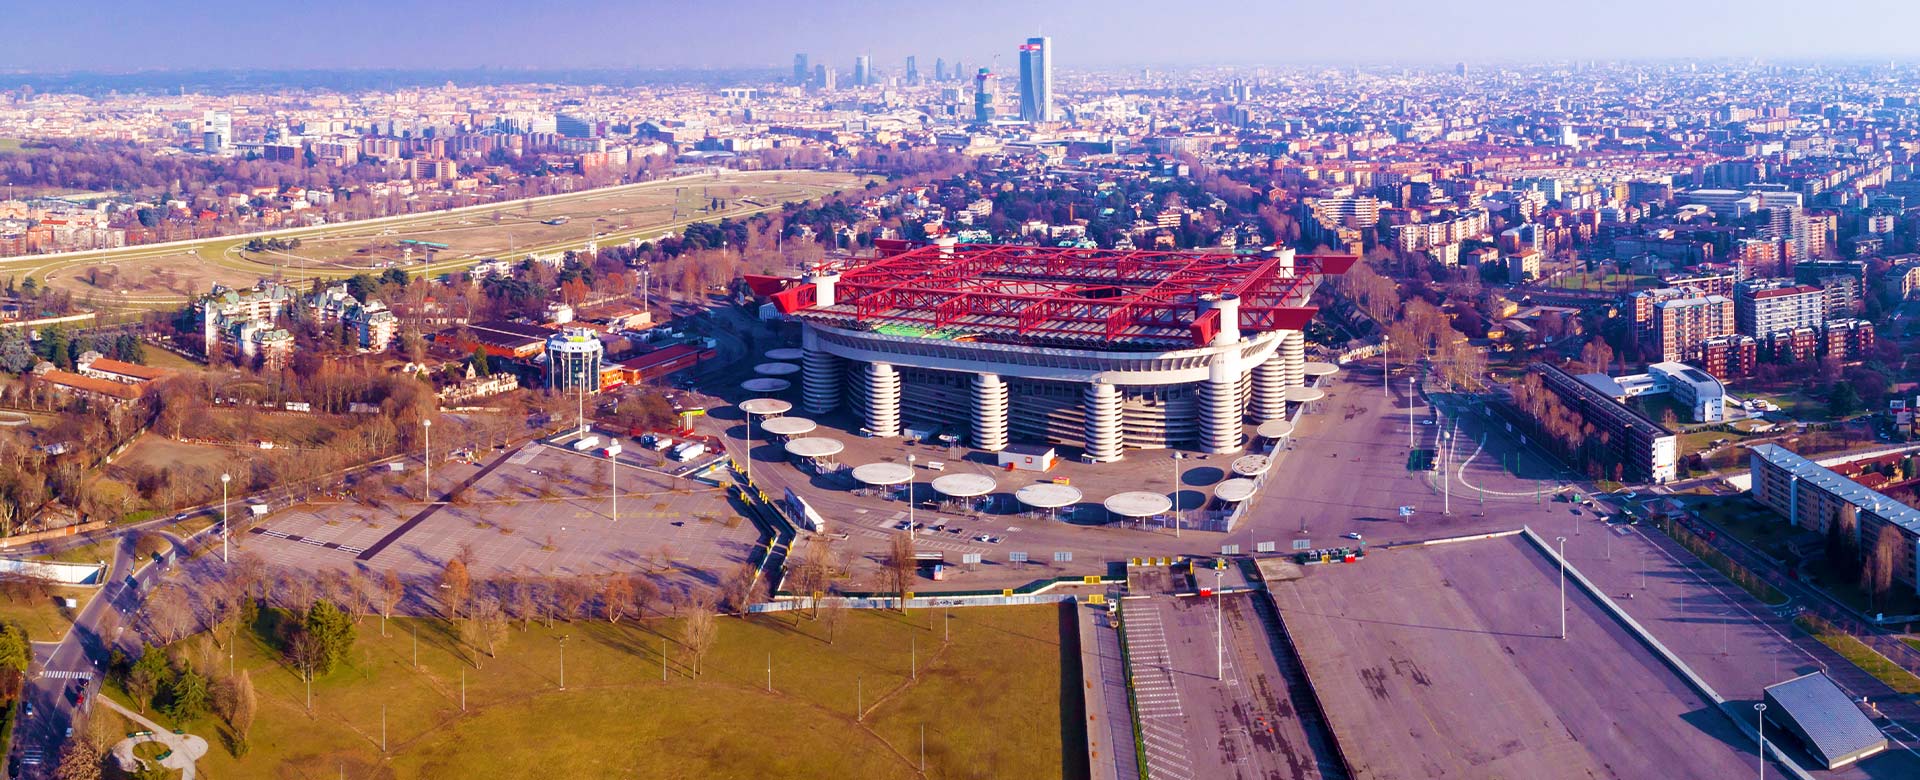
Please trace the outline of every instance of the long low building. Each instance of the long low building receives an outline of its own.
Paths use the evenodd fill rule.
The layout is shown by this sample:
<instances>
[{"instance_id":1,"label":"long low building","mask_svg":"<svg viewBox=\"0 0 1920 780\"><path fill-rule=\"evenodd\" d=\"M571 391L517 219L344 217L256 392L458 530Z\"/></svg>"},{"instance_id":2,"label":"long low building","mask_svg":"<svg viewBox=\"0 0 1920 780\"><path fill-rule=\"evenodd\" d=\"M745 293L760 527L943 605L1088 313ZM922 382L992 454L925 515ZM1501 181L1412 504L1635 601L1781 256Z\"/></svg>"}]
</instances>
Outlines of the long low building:
<instances>
[{"instance_id":1,"label":"long low building","mask_svg":"<svg viewBox=\"0 0 1920 780\"><path fill-rule=\"evenodd\" d=\"M1289 248L1248 255L954 244L944 241L920 246L883 241L880 257L856 259L816 269L800 280L752 276L750 284L802 327L804 407L817 417L849 403L870 436L897 436L906 420L968 430L973 446L996 452L1014 441L1078 446L1088 461L1117 461L1126 449L1189 446L1223 454L1243 448L1244 426L1285 416L1285 390L1305 384L1305 326L1318 311L1307 303L1322 275L1343 273L1358 258L1347 256L1297 256Z\"/></svg>"},{"instance_id":2,"label":"long low building","mask_svg":"<svg viewBox=\"0 0 1920 780\"><path fill-rule=\"evenodd\" d=\"M1920 592L1920 578L1916 577L1916 554L1920 552L1920 509L1919 511L1781 446L1769 443L1751 447L1749 459L1753 498L1782 515L1790 525L1824 534L1839 519L1844 508L1851 505L1856 511L1855 540L1860 549L1869 549L1883 527L1890 525L1898 530L1902 538L1892 578Z\"/></svg>"},{"instance_id":3,"label":"long low building","mask_svg":"<svg viewBox=\"0 0 1920 780\"><path fill-rule=\"evenodd\" d=\"M1677 477L1678 437L1673 431L1578 377L1551 365L1536 362L1530 369L1541 377L1542 385L1577 415L1584 424L1590 426L1598 441L1609 452L1612 462L1620 464L1624 481L1663 483L1671 481Z\"/></svg>"}]
</instances>

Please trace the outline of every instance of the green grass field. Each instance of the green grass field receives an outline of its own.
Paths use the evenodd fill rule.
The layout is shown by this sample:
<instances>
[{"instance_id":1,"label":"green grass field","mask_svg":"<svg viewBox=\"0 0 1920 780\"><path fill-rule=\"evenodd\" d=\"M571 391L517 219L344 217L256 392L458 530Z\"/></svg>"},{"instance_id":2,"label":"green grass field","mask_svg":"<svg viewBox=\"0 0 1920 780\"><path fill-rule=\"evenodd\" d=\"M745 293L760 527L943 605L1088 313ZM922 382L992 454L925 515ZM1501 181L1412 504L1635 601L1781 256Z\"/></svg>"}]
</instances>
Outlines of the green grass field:
<instances>
[{"instance_id":1,"label":"green grass field","mask_svg":"<svg viewBox=\"0 0 1920 780\"><path fill-rule=\"evenodd\" d=\"M72 623L72 616L85 608L98 588L57 587L52 589L54 594L46 599L31 598L15 599L0 597L0 621L17 623L26 629L28 637L34 641L60 641ZM58 600L66 597L75 598L77 606L69 611Z\"/></svg>"},{"instance_id":2,"label":"green grass field","mask_svg":"<svg viewBox=\"0 0 1920 780\"><path fill-rule=\"evenodd\" d=\"M1820 619L1809 615L1802 615L1795 618L1796 625L1844 657L1852 663L1885 683L1897 692L1904 694L1920 693L1920 678L1906 671L1858 640L1847 634L1833 630Z\"/></svg>"},{"instance_id":3,"label":"green grass field","mask_svg":"<svg viewBox=\"0 0 1920 780\"><path fill-rule=\"evenodd\" d=\"M722 618L717 642L697 680L691 677L675 621L558 624L513 630L496 658L474 657L440 620L394 620L383 640L378 619L363 620L350 665L314 683L312 714L305 707L306 685L258 640L242 639L234 662L252 674L260 705L248 755L236 760L211 715L186 726L215 745L200 765L203 777L520 778L919 777L921 727L925 727L926 777L1058 778L1067 770L1062 729L1059 613L1053 606L952 610L952 641L943 644L942 613L853 612L830 645L823 624L802 617ZM175 648L224 674L228 659L202 635ZM569 636L565 651L567 690L559 690L560 636ZM667 646L667 682L661 680L663 638ZM421 671L411 664L416 628ZM865 718L855 720L856 705L864 700ZM917 652L918 680L909 674ZM381 749L384 711L386 752Z\"/></svg>"}]
</instances>

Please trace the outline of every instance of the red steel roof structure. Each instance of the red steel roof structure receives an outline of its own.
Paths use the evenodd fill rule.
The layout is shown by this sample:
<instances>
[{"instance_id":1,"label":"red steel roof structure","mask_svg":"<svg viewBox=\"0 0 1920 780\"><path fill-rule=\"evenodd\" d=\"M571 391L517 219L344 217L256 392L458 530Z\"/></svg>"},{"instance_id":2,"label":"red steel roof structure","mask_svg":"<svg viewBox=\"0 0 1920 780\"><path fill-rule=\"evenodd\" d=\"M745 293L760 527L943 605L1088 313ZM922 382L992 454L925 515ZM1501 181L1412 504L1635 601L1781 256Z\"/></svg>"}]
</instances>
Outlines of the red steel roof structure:
<instances>
[{"instance_id":1,"label":"red steel roof structure","mask_svg":"<svg viewBox=\"0 0 1920 780\"><path fill-rule=\"evenodd\" d=\"M1243 333L1301 329L1318 310L1306 303L1319 277L1343 273L1359 258L1349 255L1301 255L1288 264L1286 258L1187 251L1135 251L969 244L947 246L881 242L879 258L856 258L825 269L839 272L832 306L820 307L813 284L769 277L749 278L755 290L771 297L780 311L825 325L936 338L1058 345L1102 349L1160 349L1207 345L1220 330L1220 313L1203 305L1203 297L1237 295L1239 327Z\"/></svg>"}]
</instances>

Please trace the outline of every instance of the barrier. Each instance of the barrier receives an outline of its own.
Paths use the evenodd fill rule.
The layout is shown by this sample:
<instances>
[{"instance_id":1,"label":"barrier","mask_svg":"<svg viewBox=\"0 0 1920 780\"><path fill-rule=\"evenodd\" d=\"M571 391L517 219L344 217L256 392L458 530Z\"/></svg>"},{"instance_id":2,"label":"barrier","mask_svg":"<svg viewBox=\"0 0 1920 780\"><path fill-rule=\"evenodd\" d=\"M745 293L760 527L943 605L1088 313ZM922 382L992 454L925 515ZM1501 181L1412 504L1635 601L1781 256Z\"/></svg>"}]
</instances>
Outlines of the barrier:
<instances>
[{"instance_id":1,"label":"barrier","mask_svg":"<svg viewBox=\"0 0 1920 780\"><path fill-rule=\"evenodd\" d=\"M0 549L5 549L13 546L32 543L49 539L62 538L105 528L109 525L106 521L92 521L49 530L16 535L0 538Z\"/></svg>"},{"instance_id":2,"label":"barrier","mask_svg":"<svg viewBox=\"0 0 1920 780\"><path fill-rule=\"evenodd\" d=\"M69 585L101 585L107 568L104 564L90 564L36 561L6 558L0 558L0 573L18 574Z\"/></svg>"}]
</instances>

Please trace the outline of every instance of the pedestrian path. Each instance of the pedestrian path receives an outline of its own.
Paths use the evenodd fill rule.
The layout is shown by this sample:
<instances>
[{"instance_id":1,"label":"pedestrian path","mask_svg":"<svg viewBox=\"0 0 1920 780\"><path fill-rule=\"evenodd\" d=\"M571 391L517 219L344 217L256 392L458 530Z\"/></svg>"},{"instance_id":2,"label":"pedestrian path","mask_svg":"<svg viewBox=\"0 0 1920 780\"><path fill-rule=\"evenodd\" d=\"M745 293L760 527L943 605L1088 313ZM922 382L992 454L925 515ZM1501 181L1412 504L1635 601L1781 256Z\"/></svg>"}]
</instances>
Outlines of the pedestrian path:
<instances>
[{"instance_id":1,"label":"pedestrian path","mask_svg":"<svg viewBox=\"0 0 1920 780\"><path fill-rule=\"evenodd\" d=\"M144 742L156 742L165 746L168 752L158 760L162 767L180 772L181 780L193 780L196 775L195 761L208 753L208 742L200 736L174 733L145 717L104 696L97 696L94 700L104 704L148 731L148 734L125 738L111 747L110 752L123 772L133 773L143 762L134 755L134 746Z\"/></svg>"}]
</instances>

